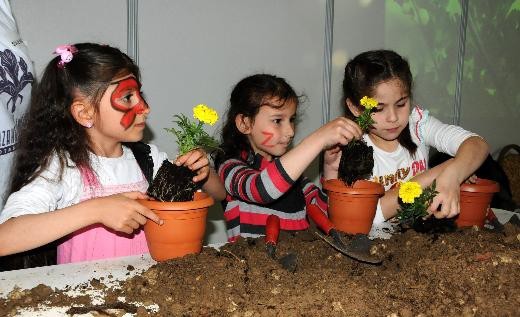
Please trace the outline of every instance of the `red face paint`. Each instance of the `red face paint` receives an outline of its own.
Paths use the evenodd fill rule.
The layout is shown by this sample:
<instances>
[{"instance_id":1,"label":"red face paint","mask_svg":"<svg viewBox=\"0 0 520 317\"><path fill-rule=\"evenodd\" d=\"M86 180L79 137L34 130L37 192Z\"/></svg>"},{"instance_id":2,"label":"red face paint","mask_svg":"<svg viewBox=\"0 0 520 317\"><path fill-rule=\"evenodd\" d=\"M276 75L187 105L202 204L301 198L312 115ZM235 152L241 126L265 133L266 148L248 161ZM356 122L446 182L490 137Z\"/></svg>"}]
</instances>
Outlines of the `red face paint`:
<instances>
[{"instance_id":1,"label":"red face paint","mask_svg":"<svg viewBox=\"0 0 520 317\"><path fill-rule=\"evenodd\" d=\"M148 106L140 94L140 88L135 78L131 77L111 84L117 84L116 89L112 92L110 100L113 108L124 113L124 114L120 122L125 129L129 128L133 123L137 114L141 114L145 112Z\"/></svg>"},{"instance_id":2,"label":"red face paint","mask_svg":"<svg viewBox=\"0 0 520 317\"><path fill-rule=\"evenodd\" d=\"M262 131L261 132L262 134L266 136L266 137L262 143L260 144L267 147L274 147L274 145L267 144L272 138L274 134L272 132Z\"/></svg>"}]
</instances>

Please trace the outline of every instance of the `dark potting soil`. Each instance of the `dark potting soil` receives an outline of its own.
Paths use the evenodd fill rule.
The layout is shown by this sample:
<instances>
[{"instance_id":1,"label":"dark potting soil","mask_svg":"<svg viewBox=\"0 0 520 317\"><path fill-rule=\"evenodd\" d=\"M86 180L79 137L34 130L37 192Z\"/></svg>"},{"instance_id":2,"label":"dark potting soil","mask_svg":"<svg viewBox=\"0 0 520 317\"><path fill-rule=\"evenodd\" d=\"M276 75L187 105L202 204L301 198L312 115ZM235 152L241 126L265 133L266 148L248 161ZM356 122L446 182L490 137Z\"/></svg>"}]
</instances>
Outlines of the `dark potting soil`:
<instances>
[{"instance_id":1,"label":"dark potting soil","mask_svg":"<svg viewBox=\"0 0 520 317\"><path fill-rule=\"evenodd\" d=\"M352 142L342 147L342 154L338 168L338 178L350 186L357 180L366 179L370 179L374 167L373 148L367 144L363 139L355 142Z\"/></svg>"},{"instance_id":2,"label":"dark potting soil","mask_svg":"<svg viewBox=\"0 0 520 317\"><path fill-rule=\"evenodd\" d=\"M199 185L193 182L192 178L197 174L185 166L178 166L167 160L164 160L156 175L147 191L148 195L156 200L166 202L180 202L193 200L193 197L196 190L199 189Z\"/></svg>"},{"instance_id":3,"label":"dark potting soil","mask_svg":"<svg viewBox=\"0 0 520 317\"><path fill-rule=\"evenodd\" d=\"M297 266L294 274L284 270L280 264L267 255L263 239L244 239L232 244L227 244L218 251L211 248L204 248L202 253L156 264L146 271L119 284L120 289L106 287L99 280L92 280L89 287L99 289L104 287L105 305L92 306L87 295L71 299L61 290L54 290L42 285L30 290L11 293L7 299L0 299L0 316L12 316L21 307L35 307L38 303L69 308L69 313L104 312L113 307L113 316L121 316L126 312L138 316L402 316L519 316L520 298L520 228L508 222L501 232L472 228L441 233L419 233L411 229L395 235L390 240L375 240L371 250L385 259L380 266L359 263L338 253L314 234L314 229L293 234L282 231L276 252L278 259L291 252L297 255ZM158 305L159 310L155 312L146 309L152 304ZM121 296L125 298L125 304L117 299ZM131 303L144 303L144 307Z\"/></svg>"}]
</instances>

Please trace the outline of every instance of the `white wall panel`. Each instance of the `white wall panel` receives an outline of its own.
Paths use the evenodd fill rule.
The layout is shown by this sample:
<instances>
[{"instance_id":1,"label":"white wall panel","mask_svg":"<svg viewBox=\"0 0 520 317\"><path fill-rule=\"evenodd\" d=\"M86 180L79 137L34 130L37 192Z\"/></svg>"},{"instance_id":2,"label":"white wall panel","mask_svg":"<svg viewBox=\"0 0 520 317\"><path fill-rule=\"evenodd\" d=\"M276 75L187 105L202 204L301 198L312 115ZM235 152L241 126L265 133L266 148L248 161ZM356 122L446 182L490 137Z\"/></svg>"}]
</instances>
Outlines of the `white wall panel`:
<instances>
[{"instance_id":1,"label":"white wall panel","mask_svg":"<svg viewBox=\"0 0 520 317\"><path fill-rule=\"evenodd\" d=\"M13 12L23 39L27 42L28 50L35 64L35 69L38 76L53 56L52 53L57 46L77 42L99 42L118 47L126 52L126 35L127 21L126 0L112 0L108 1L100 0L79 1L51 0L40 1L36 0L17 0L11 2Z\"/></svg>"},{"instance_id":2,"label":"white wall panel","mask_svg":"<svg viewBox=\"0 0 520 317\"><path fill-rule=\"evenodd\" d=\"M321 108L321 94L324 10L322 1L309 0L275 1L213 1L209 0L179 1L155 0L139 2L139 29L140 63L143 74L144 91L153 110L149 119L154 141L170 153L175 154L177 149L172 137L162 128L170 127L173 114L181 112L191 116L191 108L198 103L206 103L224 115L232 87L243 77L256 73L271 73L286 78L296 91L305 93L309 101L302 105L304 123L298 127L297 140L320 126ZM214 128L220 128L221 120Z\"/></svg>"}]
</instances>

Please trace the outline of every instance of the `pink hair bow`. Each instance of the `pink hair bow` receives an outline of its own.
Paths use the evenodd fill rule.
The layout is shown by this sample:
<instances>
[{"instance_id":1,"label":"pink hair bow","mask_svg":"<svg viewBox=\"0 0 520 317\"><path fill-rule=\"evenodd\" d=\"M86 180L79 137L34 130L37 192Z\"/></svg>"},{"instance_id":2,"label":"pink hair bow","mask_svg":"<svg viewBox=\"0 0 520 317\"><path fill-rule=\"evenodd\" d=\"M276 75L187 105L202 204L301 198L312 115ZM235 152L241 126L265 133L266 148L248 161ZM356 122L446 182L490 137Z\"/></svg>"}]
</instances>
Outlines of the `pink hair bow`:
<instances>
[{"instance_id":1,"label":"pink hair bow","mask_svg":"<svg viewBox=\"0 0 520 317\"><path fill-rule=\"evenodd\" d=\"M76 47L72 45L63 45L59 46L55 49L54 54L60 55L61 60L58 63L58 67L62 68L65 67L65 64L70 62L73 58L73 54L77 52L78 51Z\"/></svg>"}]
</instances>

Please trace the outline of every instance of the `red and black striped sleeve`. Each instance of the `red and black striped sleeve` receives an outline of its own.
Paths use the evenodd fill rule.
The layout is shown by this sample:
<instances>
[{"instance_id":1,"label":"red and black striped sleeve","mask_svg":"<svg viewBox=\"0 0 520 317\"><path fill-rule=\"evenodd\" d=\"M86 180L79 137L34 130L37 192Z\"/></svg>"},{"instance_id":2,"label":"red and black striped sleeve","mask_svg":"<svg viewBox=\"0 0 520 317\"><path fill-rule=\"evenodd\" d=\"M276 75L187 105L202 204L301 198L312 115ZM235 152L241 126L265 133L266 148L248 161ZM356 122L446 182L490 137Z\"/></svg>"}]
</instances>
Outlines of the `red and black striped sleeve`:
<instances>
[{"instance_id":1,"label":"red and black striped sleeve","mask_svg":"<svg viewBox=\"0 0 520 317\"><path fill-rule=\"evenodd\" d=\"M328 198L322 190L306 177L302 177L301 180L302 187L304 196L305 196L306 206L311 205L315 205L319 207L323 212L323 213L327 215L328 207Z\"/></svg>"},{"instance_id":2,"label":"red and black striped sleeve","mask_svg":"<svg viewBox=\"0 0 520 317\"><path fill-rule=\"evenodd\" d=\"M224 184L229 195L236 197L241 200L258 204L267 204L276 200L291 188L294 182L286 172L278 158L276 158L264 167L262 171L252 168L242 161L237 159L230 159L224 162L220 167L218 173Z\"/></svg>"}]
</instances>

